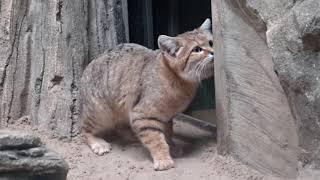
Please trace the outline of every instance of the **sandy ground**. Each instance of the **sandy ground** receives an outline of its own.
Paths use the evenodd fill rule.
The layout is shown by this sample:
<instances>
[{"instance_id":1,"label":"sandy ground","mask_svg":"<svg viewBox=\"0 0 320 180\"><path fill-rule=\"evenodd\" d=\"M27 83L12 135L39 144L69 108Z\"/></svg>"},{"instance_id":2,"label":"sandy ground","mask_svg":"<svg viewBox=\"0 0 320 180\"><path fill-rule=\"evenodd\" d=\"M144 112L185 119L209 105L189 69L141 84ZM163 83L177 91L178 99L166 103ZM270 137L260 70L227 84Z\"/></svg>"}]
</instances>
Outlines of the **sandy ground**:
<instances>
[{"instance_id":1,"label":"sandy ground","mask_svg":"<svg viewBox=\"0 0 320 180\"><path fill-rule=\"evenodd\" d=\"M179 144L183 147L184 153L181 157L175 159L175 168L165 171L154 171L150 157L147 151L138 143L131 143L114 140L112 143L112 151L104 156L98 156L91 152L87 145L84 144L82 136L75 138L70 142L65 142L51 137L45 133L39 131L28 126L19 126L11 126L10 128L26 131L40 137L47 147L61 154L69 164L70 168L68 175L68 180L157 180L222 180L226 179L243 180L252 180L279 179L272 177L263 175L247 166L230 157L221 156L217 154L216 143L214 137L196 137L193 133L192 138L184 139L176 139ZM316 175L314 178L306 178L309 179L318 179ZM307 171L306 175L311 175Z\"/></svg>"}]
</instances>

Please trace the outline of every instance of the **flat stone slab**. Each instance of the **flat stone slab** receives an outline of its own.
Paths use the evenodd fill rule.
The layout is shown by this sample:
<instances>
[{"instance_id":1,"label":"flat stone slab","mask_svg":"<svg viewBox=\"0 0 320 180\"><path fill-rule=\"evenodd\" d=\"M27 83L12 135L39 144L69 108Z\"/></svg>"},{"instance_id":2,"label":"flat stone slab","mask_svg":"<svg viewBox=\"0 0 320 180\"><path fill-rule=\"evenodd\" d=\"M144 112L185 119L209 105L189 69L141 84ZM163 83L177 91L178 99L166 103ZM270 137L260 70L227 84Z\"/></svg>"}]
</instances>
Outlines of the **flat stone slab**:
<instances>
[{"instance_id":1,"label":"flat stone slab","mask_svg":"<svg viewBox=\"0 0 320 180\"><path fill-rule=\"evenodd\" d=\"M40 138L38 137L33 136L29 134L26 134L21 132L5 129L4 130L0 130L0 150L17 149L26 149L36 147L38 147L42 145Z\"/></svg>"},{"instance_id":2,"label":"flat stone slab","mask_svg":"<svg viewBox=\"0 0 320 180\"><path fill-rule=\"evenodd\" d=\"M62 180L66 179L66 176L69 168L67 163L61 156L54 152L46 148L39 138L32 135L27 134L16 131L6 129L4 130L0 130L0 180L4 179L9 180L17 179L21 180L38 179L49 179Z\"/></svg>"}]
</instances>

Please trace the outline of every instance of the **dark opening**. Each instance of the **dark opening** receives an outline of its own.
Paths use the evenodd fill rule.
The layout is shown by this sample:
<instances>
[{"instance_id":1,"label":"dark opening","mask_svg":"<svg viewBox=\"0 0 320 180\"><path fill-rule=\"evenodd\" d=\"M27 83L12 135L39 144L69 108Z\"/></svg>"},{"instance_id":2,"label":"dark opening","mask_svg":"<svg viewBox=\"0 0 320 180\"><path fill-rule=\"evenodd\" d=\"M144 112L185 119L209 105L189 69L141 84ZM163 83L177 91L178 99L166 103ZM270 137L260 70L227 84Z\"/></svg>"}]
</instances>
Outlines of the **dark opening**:
<instances>
[{"instance_id":1,"label":"dark opening","mask_svg":"<svg viewBox=\"0 0 320 180\"><path fill-rule=\"evenodd\" d=\"M157 40L158 36L162 34L173 36L188 31L192 30L200 26L207 17L211 18L211 0L193 1L195 0L130 0L128 3L129 25L129 32L130 42L140 44L152 49L158 49ZM213 122L214 118L215 101L214 92L214 78L212 78L207 80L203 81L195 99L186 111L187 114L206 120Z\"/></svg>"}]
</instances>

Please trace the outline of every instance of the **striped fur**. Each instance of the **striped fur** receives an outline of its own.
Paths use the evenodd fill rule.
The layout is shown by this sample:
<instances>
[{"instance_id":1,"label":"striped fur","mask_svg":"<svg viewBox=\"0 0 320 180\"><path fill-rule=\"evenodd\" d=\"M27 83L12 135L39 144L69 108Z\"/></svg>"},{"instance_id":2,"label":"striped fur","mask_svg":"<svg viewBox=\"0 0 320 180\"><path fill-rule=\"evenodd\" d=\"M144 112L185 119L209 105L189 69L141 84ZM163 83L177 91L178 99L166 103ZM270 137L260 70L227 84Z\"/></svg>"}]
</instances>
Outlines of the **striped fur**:
<instances>
[{"instance_id":1,"label":"striped fur","mask_svg":"<svg viewBox=\"0 0 320 180\"><path fill-rule=\"evenodd\" d=\"M170 155L170 151L169 147L172 143L172 123L171 119L178 113L183 111L189 105L195 94L200 81L212 75L213 73L213 55L212 36L209 31L198 28L193 31L187 32L175 37L162 36L158 39L160 50L151 50L136 44L122 44L107 52L91 62L85 70L81 80L81 119L83 132L91 149L97 154L101 155L111 150L110 144L102 139L106 134L116 130L125 129L129 126L141 142L150 152L154 162L154 169L159 170L164 170L173 167L173 161Z\"/></svg>"}]
</instances>

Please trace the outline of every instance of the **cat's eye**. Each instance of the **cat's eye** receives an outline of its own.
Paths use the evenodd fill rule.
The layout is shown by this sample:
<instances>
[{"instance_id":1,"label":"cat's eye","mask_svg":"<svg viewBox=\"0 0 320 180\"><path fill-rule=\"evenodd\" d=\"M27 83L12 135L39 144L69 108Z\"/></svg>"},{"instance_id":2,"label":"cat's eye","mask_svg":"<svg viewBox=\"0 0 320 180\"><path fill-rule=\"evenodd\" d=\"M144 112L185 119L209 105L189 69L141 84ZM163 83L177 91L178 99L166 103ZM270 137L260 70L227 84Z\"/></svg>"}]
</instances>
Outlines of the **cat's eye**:
<instances>
[{"instance_id":1,"label":"cat's eye","mask_svg":"<svg viewBox=\"0 0 320 180\"><path fill-rule=\"evenodd\" d=\"M191 51L196 52L201 52L202 50L202 48L198 46L197 46Z\"/></svg>"},{"instance_id":2,"label":"cat's eye","mask_svg":"<svg viewBox=\"0 0 320 180\"><path fill-rule=\"evenodd\" d=\"M211 40L210 39L209 44L212 48L213 44L213 41Z\"/></svg>"}]
</instances>

